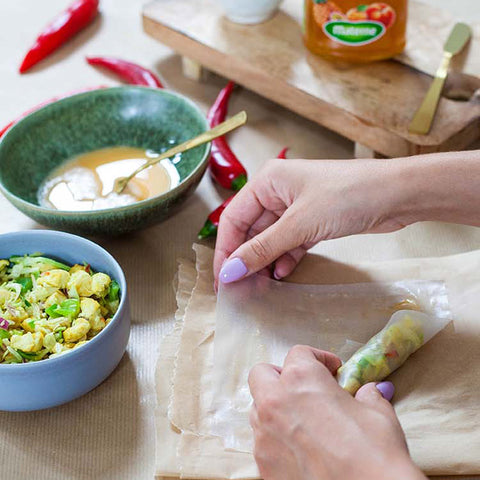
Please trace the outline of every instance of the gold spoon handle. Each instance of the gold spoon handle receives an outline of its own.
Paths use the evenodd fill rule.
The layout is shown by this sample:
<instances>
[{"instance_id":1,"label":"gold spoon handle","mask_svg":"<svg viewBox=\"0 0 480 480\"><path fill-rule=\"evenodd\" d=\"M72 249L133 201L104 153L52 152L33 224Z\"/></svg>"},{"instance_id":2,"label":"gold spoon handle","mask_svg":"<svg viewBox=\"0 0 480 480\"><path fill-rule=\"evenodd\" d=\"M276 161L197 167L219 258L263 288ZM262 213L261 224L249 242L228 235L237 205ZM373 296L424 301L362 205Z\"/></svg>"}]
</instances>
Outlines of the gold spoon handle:
<instances>
[{"instance_id":1,"label":"gold spoon handle","mask_svg":"<svg viewBox=\"0 0 480 480\"><path fill-rule=\"evenodd\" d=\"M220 137L245 124L247 120L247 116L245 110L228 119L217 126L211 129L170 149L156 157L150 160L138 168L131 174L127 177L120 179L114 189L117 193L121 193L128 182L139 173L145 169L159 162L164 159L169 158L173 156L209 142L214 139Z\"/></svg>"},{"instance_id":2,"label":"gold spoon handle","mask_svg":"<svg viewBox=\"0 0 480 480\"><path fill-rule=\"evenodd\" d=\"M422 103L412 119L408 129L410 133L425 135L429 132L436 112L441 94L448 72L450 61L453 55L448 52L444 52L442 62L435 75L435 77Z\"/></svg>"}]
</instances>

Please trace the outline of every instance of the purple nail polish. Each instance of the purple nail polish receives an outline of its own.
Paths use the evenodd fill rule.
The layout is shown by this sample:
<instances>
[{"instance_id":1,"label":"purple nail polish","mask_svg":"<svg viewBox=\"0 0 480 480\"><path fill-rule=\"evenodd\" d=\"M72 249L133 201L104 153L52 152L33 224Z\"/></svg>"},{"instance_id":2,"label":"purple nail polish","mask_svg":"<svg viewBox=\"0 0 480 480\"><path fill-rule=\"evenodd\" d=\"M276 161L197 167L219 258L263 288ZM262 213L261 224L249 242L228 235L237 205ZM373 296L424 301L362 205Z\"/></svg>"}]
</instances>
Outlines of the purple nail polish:
<instances>
[{"instance_id":1,"label":"purple nail polish","mask_svg":"<svg viewBox=\"0 0 480 480\"><path fill-rule=\"evenodd\" d=\"M395 388L392 382L387 381L376 384L376 387L380 392L383 397L384 398L390 402L394 394Z\"/></svg>"},{"instance_id":2,"label":"purple nail polish","mask_svg":"<svg viewBox=\"0 0 480 480\"><path fill-rule=\"evenodd\" d=\"M230 283L236 281L245 276L248 270L246 266L240 258L234 258L225 262L220 271L219 278L222 283Z\"/></svg>"}]
</instances>

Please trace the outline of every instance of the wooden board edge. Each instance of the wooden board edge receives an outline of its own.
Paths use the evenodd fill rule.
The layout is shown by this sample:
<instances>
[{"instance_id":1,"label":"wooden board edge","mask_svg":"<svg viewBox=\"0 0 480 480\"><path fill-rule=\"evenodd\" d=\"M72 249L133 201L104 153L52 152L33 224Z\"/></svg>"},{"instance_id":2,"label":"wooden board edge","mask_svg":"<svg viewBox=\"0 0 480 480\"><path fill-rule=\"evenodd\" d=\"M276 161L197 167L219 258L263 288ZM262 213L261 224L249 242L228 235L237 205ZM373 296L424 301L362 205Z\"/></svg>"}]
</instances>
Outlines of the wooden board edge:
<instances>
[{"instance_id":1,"label":"wooden board edge","mask_svg":"<svg viewBox=\"0 0 480 480\"><path fill-rule=\"evenodd\" d=\"M412 145L412 149L409 155L428 153L432 153L448 151L458 151L465 150L480 138L480 116L473 121L461 130L441 144L436 146L426 146Z\"/></svg>"}]
</instances>

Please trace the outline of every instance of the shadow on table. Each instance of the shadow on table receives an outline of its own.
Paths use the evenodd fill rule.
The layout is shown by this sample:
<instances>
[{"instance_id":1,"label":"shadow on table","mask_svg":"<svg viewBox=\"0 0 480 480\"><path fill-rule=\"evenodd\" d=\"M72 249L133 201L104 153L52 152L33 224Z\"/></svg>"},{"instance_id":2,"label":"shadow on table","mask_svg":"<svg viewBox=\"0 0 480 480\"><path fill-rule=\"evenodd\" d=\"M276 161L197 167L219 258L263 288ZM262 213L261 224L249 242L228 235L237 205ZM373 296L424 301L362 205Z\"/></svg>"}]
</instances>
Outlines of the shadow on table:
<instances>
[{"instance_id":1,"label":"shadow on table","mask_svg":"<svg viewBox=\"0 0 480 480\"><path fill-rule=\"evenodd\" d=\"M84 479L99 478L107 472L126 470L121 465L128 465L138 453L138 446L136 441L140 420L139 392L133 363L128 354L125 354L119 365L110 377L95 389L79 399L62 406L42 411L14 413L8 412L0 412L0 435L2 442L0 461L2 468L1 478Z\"/></svg>"}]
</instances>

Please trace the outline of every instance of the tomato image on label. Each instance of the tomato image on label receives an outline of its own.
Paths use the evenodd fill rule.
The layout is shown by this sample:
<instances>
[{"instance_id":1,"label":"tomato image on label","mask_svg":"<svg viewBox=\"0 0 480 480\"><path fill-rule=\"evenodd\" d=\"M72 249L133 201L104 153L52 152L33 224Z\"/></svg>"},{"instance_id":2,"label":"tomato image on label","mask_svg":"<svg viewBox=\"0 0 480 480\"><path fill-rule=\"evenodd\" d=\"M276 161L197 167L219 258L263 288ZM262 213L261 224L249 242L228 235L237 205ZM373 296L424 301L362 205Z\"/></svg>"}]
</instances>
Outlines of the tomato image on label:
<instances>
[{"instance_id":1,"label":"tomato image on label","mask_svg":"<svg viewBox=\"0 0 480 480\"><path fill-rule=\"evenodd\" d=\"M371 20L380 22L384 24L387 29L394 23L396 15L394 9L389 5L385 3L374 3L369 5L366 11L367 17Z\"/></svg>"},{"instance_id":2,"label":"tomato image on label","mask_svg":"<svg viewBox=\"0 0 480 480\"><path fill-rule=\"evenodd\" d=\"M330 39L345 45L352 46L359 46L368 44L374 42L383 36L388 28L392 26L395 21L396 16L395 11L389 4L381 2L377 2L367 5L364 4L350 9L345 13L332 1L328 0L314 0L313 12L315 21L317 24Z\"/></svg>"}]
</instances>

